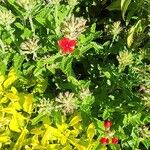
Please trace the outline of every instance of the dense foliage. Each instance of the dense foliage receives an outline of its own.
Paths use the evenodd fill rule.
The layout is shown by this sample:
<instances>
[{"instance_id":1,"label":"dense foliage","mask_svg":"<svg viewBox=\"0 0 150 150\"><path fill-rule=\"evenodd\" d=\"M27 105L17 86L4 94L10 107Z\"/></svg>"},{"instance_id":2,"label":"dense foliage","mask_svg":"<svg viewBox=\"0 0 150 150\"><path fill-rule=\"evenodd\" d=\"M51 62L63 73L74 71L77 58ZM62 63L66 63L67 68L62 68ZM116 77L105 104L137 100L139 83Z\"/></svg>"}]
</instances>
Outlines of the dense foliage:
<instances>
[{"instance_id":1,"label":"dense foliage","mask_svg":"<svg viewBox=\"0 0 150 150\"><path fill-rule=\"evenodd\" d=\"M150 62L150 0L5 0L0 0L0 149L3 150L98 150L139 150L147 150L150 145Z\"/></svg>"}]
</instances>

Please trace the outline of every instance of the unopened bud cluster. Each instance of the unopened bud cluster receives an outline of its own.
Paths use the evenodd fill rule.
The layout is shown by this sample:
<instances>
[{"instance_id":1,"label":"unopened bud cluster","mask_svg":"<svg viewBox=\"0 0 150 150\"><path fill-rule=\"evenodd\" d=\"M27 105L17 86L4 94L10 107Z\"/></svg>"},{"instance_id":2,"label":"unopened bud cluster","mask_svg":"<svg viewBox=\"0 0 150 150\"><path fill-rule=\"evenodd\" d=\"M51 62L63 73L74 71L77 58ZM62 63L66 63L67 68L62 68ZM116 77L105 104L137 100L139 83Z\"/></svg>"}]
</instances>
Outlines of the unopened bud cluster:
<instances>
[{"instance_id":1,"label":"unopened bud cluster","mask_svg":"<svg viewBox=\"0 0 150 150\"><path fill-rule=\"evenodd\" d=\"M74 15L70 16L72 17L66 18L66 19L61 25L61 32L63 33L64 37L71 39L77 39L77 38L81 33L85 31L85 27L86 21L84 18L80 17L74 17Z\"/></svg>"},{"instance_id":2,"label":"unopened bud cluster","mask_svg":"<svg viewBox=\"0 0 150 150\"><path fill-rule=\"evenodd\" d=\"M8 26L12 24L15 20L15 18L13 14L12 14L10 10L1 10L0 13L0 24L4 26Z\"/></svg>"}]
</instances>

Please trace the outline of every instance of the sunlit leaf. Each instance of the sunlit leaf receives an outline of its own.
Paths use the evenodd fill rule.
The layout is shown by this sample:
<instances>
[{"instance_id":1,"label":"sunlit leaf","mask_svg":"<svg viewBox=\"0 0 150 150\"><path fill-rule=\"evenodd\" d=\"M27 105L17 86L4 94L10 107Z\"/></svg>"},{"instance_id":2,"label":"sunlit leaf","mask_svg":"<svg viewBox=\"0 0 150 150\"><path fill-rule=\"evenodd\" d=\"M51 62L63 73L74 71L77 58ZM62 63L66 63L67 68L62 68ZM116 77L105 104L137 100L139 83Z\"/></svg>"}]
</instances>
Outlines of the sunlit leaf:
<instances>
[{"instance_id":1,"label":"sunlit leaf","mask_svg":"<svg viewBox=\"0 0 150 150\"><path fill-rule=\"evenodd\" d=\"M10 137L1 135L0 138L0 143L5 143L10 142Z\"/></svg>"},{"instance_id":2,"label":"sunlit leaf","mask_svg":"<svg viewBox=\"0 0 150 150\"><path fill-rule=\"evenodd\" d=\"M93 123L91 123L88 127L87 132L87 136L90 141L92 140L95 134L95 127Z\"/></svg>"},{"instance_id":3,"label":"sunlit leaf","mask_svg":"<svg viewBox=\"0 0 150 150\"><path fill-rule=\"evenodd\" d=\"M9 125L10 129L11 130L17 132L21 132L21 130L16 116L13 116L12 120L11 120Z\"/></svg>"},{"instance_id":4,"label":"sunlit leaf","mask_svg":"<svg viewBox=\"0 0 150 150\"><path fill-rule=\"evenodd\" d=\"M17 132L21 132L22 129L25 124L25 120L26 118L24 116L17 112L14 112L11 120L9 126L11 130Z\"/></svg>"},{"instance_id":5,"label":"sunlit leaf","mask_svg":"<svg viewBox=\"0 0 150 150\"><path fill-rule=\"evenodd\" d=\"M16 75L12 76L5 80L4 84L4 88L7 88L16 81L17 77L15 76Z\"/></svg>"},{"instance_id":6,"label":"sunlit leaf","mask_svg":"<svg viewBox=\"0 0 150 150\"><path fill-rule=\"evenodd\" d=\"M141 20L139 20L136 24L131 27L128 33L127 42L128 47L132 47L130 46L132 45L134 40L134 35L136 31L137 33L140 23L141 25Z\"/></svg>"},{"instance_id":7,"label":"sunlit leaf","mask_svg":"<svg viewBox=\"0 0 150 150\"><path fill-rule=\"evenodd\" d=\"M0 84L2 84L4 82L5 78L3 75L0 75Z\"/></svg>"},{"instance_id":8,"label":"sunlit leaf","mask_svg":"<svg viewBox=\"0 0 150 150\"><path fill-rule=\"evenodd\" d=\"M24 128L21 133L17 141L14 146L13 150L21 150L21 148L23 145L23 143L28 132L29 131L25 128Z\"/></svg>"},{"instance_id":9,"label":"sunlit leaf","mask_svg":"<svg viewBox=\"0 0 150 150\"><path fill-rule=\"evenodd\" d=\"M7 93L5 96L13 102L14 102L19 100L19 96L15 94L11 93Z\"/></svg>"},{"instance_id":10,"label":"sunlit leaf","mask_svg":"<svg viewBox=\"0 0 150 150\"><path fill-rule=\"evenodd\" d=\"M73 126L77 124L81 121L81 117L80 116L76 116L74 117L73 117L69 124L71 126Z\"/></svg>"},{"instance_id":11,"label":"sunlit leaf","mask_svg":"<svg viewBox=\"0 0 150 150\"><path fill-rule=\"evenodd\" d=\"M25 99L24 102L23 107L24 111L28 112L27 113L31 114L32 110L33 96L32 94L27 94L29 95L25 95L24 98Z\"/></svg>"},{"instance_id":12,"label":"sunlit leaf","mask_svg":"<svg viewBox=\"0 0 150 150\"><path fill-rule=\"evenodd\" d=\"M16 73L13 68L8 74L8 78L4 81L4 88L7 88L16 81L17 78Z\"/></svg>"},{"instance_id":13,"label":"sunlit leaf","mask_svg":"<svg viewBox=\"0 0 150 150\"><path fill-rule=\"evenodd\" d=\"M124 20L124 17L129 5L131 2L131 0L121 0L121 6L122 16Z\"/></svg>"}]
</instances>

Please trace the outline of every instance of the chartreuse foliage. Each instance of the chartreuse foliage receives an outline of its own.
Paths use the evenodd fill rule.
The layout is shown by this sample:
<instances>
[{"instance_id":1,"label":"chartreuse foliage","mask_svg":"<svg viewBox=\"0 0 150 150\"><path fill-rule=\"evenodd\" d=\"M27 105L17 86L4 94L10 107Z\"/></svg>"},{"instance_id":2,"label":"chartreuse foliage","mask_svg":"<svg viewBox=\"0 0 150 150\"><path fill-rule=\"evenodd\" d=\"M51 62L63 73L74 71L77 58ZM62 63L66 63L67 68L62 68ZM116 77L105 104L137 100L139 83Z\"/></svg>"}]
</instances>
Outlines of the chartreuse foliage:
<instances>
[{"instance_id":1,"label":"chartreuse foliage","mask_svg":"<svg viewBox=\"0 0 150 150\"><path fill-rule=\"evenodd\" d=\"M37 121L42 121L42 124L39 124L33 120L35 120L34 115L34 101L33 94L29 93L19 93L14 85L18 77L14 69L13 69L6 75L0 75L0 106L1 108L0 113L1 121L0 119L1 131L0 129L1 135L0 139L1 147L6 148L17 150L23 148L30 150L31 149L62 149L66 150L75 148L80 150L81 149L86 149L91 150L97 141L93 139L93 138L96 133L95 127L93 123L89 124L85 133L83 133L82 119L79 113L72 117L68 123L65 122L66 118L62 116L60 119L59 123L51 121L46 115Z\"/></svg>"},{"instance_id":2,"label":"chartreuse foliage","mask_svg":"<svg viewBox=\"0 0 150 150\"><path fill-rule=\"evenodd\" d=\"M150 117L149 113L150 107L150 44L149 40L150 36L150 1L146 0L75 0L0 0L0 149L15 150L98 150L139 150L137 149L146 150L150 147L150 134L149 129ZM104 129L104 120L112 121L112 125L109 132ZM109 139L101 142L100 138ZM113 137L119 141L112 142ZM68 41L72 41L71 45Z\"/></svg>"}]
</instances>

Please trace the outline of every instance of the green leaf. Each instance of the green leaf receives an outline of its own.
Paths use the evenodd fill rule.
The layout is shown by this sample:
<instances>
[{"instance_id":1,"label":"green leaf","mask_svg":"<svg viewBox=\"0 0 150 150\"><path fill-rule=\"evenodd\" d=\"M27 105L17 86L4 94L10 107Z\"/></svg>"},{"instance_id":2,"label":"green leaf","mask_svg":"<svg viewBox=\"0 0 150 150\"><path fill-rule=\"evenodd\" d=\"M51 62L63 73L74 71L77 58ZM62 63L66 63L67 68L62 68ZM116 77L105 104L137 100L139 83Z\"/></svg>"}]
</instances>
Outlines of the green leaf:
<instances>
[{"instance_id":1,"label":"green leaf","mask_svg":"<svg viewBox=\"0 0 150 150\"><path fill-rule=\"evenodd\" d=\"M88 127L87 132L87 136L89 140L89 141L93 141L92 140L95 134L95 127L93 123L91 123Z\"/></svg>"},{"instance_id":2,"label":"green leaf","mask_svg":"<svg viewBox=\"0 0 150 150\"><path fill-rule=\"evenodd\" d=\"M140 30L141 22L141 20L139 20L136 24L131 27L128 33L127 42L128 47L132 47L131 46L133 43L134 38L134 34Z\"/></svg>"},{"instance_id":3,"label":"green leaf","mask_svg":"<svg viewBox=\"0 0 150 150\"><path fill-rule=\"evenodd\" d=\"M24 26L20 23L19 22L15 23L15 26L20 29L23 30L24 30Z\"/></svg>"},{"instance_id":4,"label":"green leaf","mask_svg":"<svg viewBox=\"0 0 150 150\"><path fill-rule=\"evenodd\" d=\"M16 71L21 68L22 64L24 60L24 56L21 55L17 53L14 57L13 59L14 63L14 67Z\"/></svg>"},{"instance_id":5,"label":"green leaf","mask_svg":"<svg viewBox=\"0 0 150 150\"><path fill-rule=\"evenodd\" d=\"M30 114L32 113L32 107L33 99L33 95L31 94L27 94L29 95L25 95L24 98L25 99L24 102L23 107L24 111Z\"/></svg>"},{"instance_id":6,"label":"green leaf","mask_svg":"<svg viewBox=\"0 0 150 150\"><path fill-rule=\"evenodd\" d=\"M24 33L20 36L24 39L28 38L32 35L32 31L31 31L27 28L25 28L24 31Z\"/></svg>"},{"instance_id":7,"label":"green leaf","mask_svg":"<svg viewBox=\"0 0 150 150\"><path fill-rule=\"evenodd\" d=\"M14 112L12 119L10 122L9 126L10 130L17 132L21 132L21 129L24 125L24 120L25 118L20 114L16 112Z\"/></svg>"},{"instance_id":8,"label":"green leaf","mask_svg":"<svg viewBox=\"0 0 150 150\"><path fill-rule=\"evenodd\" d=\"M23 143L28 132L29 131L25 128L24 128L19 137L17 141L14 146L13 150L21 150L21 149L23 145Z\"/></svg>"},{"instance_id":9,"label":"green leaf","mask_svg":"<svg viewBox=\"0 0 150 150\"><path fill-rule=\"evenodd\" d=\"M78 84L80 84L78 80L72 76L69 76L68 79L68 81L72 83L73 85L78 86L80 85Z\"/></svg>"},{"instance_id":10,"label":"green leaf","mask_svg":"<svg viewBox=\"0 0 150 150\"><path fill-rule=\"evenodd\" d=\"M68 55L67 57L63 57L61 64L61 66L60 66L63 72L68 75L68 76L72 74L72 63L73 57Z\"/></svg>"},{"instance_id":11,"label":"green leaf","mask_svg":"<svg viewBox=\"0 0 150 150\"><path fill-rule=\"evenodd\" d=\"M110 79L111 78L111 74L107 71L102 73L106 76L106 78Z\"/></svg>"},{"instance_id":12,"label":"green leaf","mask_svg":"<svg viewBox=\"0 0 150 150\"><path fill-rule=\"evenodd\" d=\"M0 143L6 143L10 141L10 137L1 135L0 138Z\"/></svg>"},{"instance_id":13,"label":"green leaf","mask_svg":"<svg viewBox=\"0 0 150 150\"><path fill-rule=\"evenodd\" d=\"M41 113L42 114L38 114L38 116L32 119L32 125L36 125L38 122L42 121L43 117L45 117L45 115Z\"/></svg>"},{"instance_id":14,"label":"green leaf","mask_svg":"<svg viewBox=\"0 0 150 150\"><path fill-rule=\"evenodd\" d=\"M114 1L107 7L105 8L108 9L109 11L120 10L120 0L116 0Z\"/></svg>"},{"instance_id":15,"label":"green leaf","mask_svg":"<svg viewBox=\"0 0 150 150\"><path fill-rule=\"evenodd\" d=\"M81 117L80 116L76 116L70 121L69 126L73 126L77 124L81 121Z\"/></svg>"},{"instance_id":16,"label":"green leaf","mask_svg":"<svg viewBox=\"0 0 150 150\"><path fill-rule=\"evenodd\" d=\"M11 72L11 75L8 75L8 79L5 80L4 84L4 88L7 88L13 84L17 79L16 72L15 74L14 70L9 71Z\"/></svg>"},{"instance_id":17,"label":"green leaf","mask_svg":"<svg viewBox=\"0 0 150 150\"><path fill-rule=\"evenodd\" d=\"M121 7L122 15L123 19L124 19L126 11L127 11L128 7L131 2L131 0L121 0Z\"/></svg>"}]
</instances>

